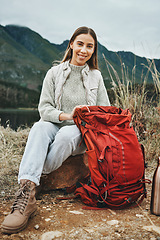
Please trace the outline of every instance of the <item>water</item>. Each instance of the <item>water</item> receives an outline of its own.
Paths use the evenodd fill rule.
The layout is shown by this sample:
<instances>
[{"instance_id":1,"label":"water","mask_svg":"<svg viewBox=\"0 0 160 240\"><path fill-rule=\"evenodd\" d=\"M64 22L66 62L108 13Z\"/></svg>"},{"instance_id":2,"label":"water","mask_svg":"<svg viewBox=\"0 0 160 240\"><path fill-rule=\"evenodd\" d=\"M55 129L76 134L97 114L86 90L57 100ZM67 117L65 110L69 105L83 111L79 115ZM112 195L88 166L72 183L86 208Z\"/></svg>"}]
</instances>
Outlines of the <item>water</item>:
<instances>
[{"instance_id":1,"label":"water","mask_svg":"<svg viewBox=\"0 0 160 240\"><path fill-rule=\"evenodd\" d=\"M9 126L13 129L15 130L19 127L21 127L23 128L27 126L30 127L32 126L34 122L38 121L40 117L39 118L39 114L37 110L23 109L0 109L0 124L5 127Z\"/></svg>"}]
</instances>

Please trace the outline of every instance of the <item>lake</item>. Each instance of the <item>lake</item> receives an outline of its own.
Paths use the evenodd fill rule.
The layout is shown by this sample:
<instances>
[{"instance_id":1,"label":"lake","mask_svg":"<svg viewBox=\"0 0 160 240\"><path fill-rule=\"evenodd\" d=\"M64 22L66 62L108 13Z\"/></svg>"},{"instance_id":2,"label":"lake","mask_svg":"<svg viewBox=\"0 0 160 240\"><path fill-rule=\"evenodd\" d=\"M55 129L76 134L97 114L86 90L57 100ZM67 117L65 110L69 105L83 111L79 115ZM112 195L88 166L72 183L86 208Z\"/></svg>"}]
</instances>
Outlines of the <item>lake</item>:
<instances>
[{"instance_id":1,"label":"lake","mask_svg":"<svg viewBox=\"0 0 160 240\"><path fill-rule=\"evenodd\" d=\"M0 109L0 124L5 127L9 126L13 129L15 130L19 127L21 127L23 128L27 126L30 127L32 126L34 122L38 121L40 117L39 116L38 110L26 109Z\"/></svg>"}]
</instances>

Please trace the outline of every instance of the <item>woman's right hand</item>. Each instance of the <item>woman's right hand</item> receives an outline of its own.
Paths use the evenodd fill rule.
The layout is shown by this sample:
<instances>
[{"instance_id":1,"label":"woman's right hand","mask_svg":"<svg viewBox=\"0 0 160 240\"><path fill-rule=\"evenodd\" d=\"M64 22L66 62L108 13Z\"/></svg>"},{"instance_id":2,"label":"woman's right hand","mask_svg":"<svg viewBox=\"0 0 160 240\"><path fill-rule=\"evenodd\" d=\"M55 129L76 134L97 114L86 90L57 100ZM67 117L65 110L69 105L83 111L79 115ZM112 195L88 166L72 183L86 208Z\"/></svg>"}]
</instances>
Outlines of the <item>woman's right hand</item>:
<instances>
[{"instance_id":1,"label":"woman's right hand","mask_svg":"<svg viewBox=\"0 0 160 240\"><path fill-rule=\"evenodd\" d=\"M72 119L73 119L73 115L74 115L76 109L79 108L81 108L89 105L78 105L75 107L74 108L71 114Z\"/></svg>"},{"instance_id":2,"label":"woman's right hand","mask_svg":"<svg viewBox=\"0 0 160 240\"><path fill-rule=\"evenodd\" d=\"M73 120L73 116L75 112L75 111L77 108L81 108L85 106L88 106L86 105L78 105L76 106L75 106L71 113L62 113L59 115L59 119L60 121L69 120Z\"/></svg>"}]
</instances>

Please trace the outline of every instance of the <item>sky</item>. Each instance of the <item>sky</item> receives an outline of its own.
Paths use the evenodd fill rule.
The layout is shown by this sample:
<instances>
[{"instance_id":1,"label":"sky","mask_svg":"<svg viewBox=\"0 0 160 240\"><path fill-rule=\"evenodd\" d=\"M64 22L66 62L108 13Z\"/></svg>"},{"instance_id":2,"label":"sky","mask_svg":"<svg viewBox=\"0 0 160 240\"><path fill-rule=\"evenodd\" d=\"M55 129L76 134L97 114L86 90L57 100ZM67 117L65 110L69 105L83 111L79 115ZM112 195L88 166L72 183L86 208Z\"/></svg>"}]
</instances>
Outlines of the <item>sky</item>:
<instances>
[{"instance_id":1,"label":"sky","mask_svg":"<svg viewBox=\"0 0 160 240\"><path fill-rule=\"evenodd\" d=\"M99 42L109 50L114 51L130 51L141 57L152 58L156 58L160 59L160 0L0 0L0 24L4 26L10 24L14 24L28 27L34 31L39 33L42 37L48 40L52 43L60 44L65 40L70 38L74 31L81 26L86 26L92 28L96 33Z\"/></svg>"}]
</instances>

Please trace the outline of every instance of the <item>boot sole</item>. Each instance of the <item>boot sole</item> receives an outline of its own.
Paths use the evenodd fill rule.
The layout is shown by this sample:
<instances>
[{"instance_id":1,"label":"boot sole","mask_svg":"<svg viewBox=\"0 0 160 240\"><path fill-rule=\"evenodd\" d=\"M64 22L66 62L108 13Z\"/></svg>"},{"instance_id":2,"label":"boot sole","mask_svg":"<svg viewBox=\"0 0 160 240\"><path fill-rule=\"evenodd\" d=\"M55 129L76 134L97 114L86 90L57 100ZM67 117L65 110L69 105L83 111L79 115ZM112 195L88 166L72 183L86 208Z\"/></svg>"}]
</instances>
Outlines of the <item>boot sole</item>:
<instances>
[{"instance_id":1,"label":"boot sole","mask_svg":"<svg viewBox=\"0 0 160 240\"><path fill-rule=\"evenodd\" d=\"M7 227L2 225L1 228L1 232L7 234L12 234L17 233L23 230L24 230L27 225L28 222L30 218L32 218L36 215L36 211L38 210L35 210L23 224L24 225L22 225L17 228L11 229L12 228L7 228Z\"/></svg>"}]
</instances>

